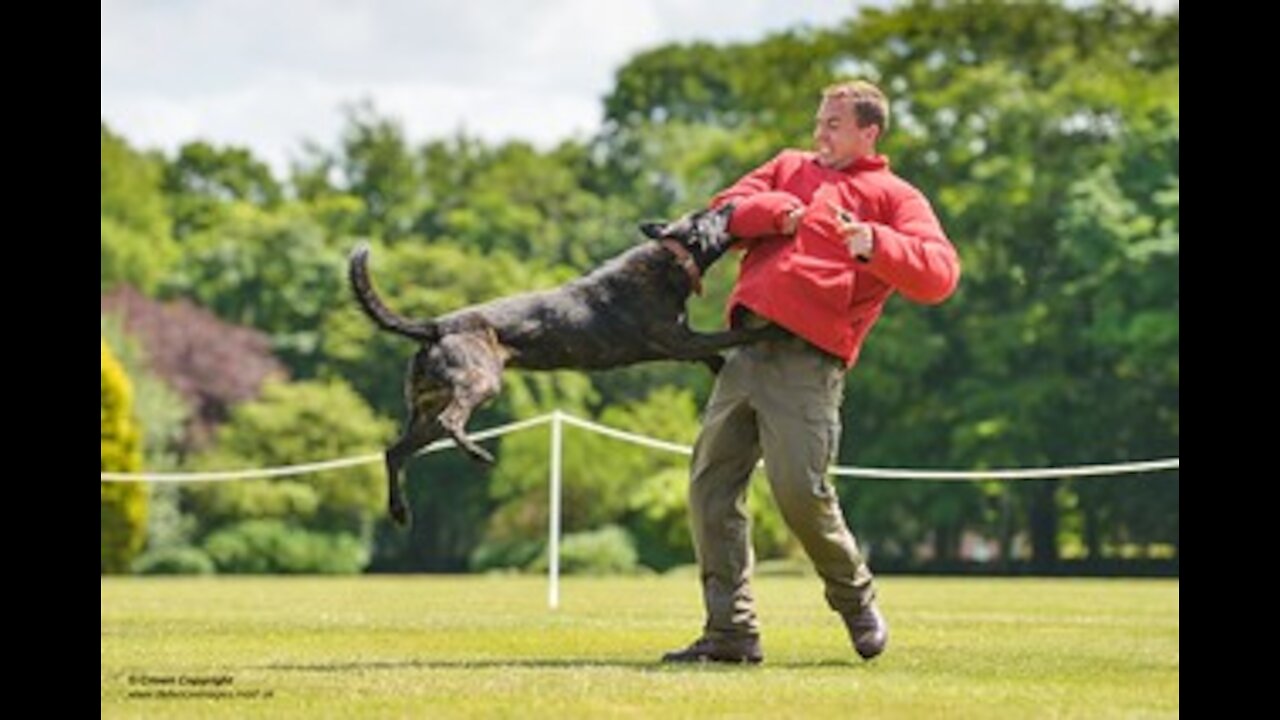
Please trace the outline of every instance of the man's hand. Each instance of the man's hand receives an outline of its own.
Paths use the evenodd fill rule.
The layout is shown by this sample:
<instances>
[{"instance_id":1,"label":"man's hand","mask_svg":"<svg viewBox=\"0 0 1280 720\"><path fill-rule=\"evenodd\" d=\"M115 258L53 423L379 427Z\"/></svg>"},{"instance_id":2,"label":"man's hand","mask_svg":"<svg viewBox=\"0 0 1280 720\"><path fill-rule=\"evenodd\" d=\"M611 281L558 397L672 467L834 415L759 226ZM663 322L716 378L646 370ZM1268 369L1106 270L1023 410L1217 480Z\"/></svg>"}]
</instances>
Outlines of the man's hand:
<instances>
[{"instance_id":1,"label":"man's hand","mask_svg":"<svg viewBox=\"0 0 1280 720\"><path fill-rule=\"evenodd\" d=\"M793 209L783 218L780 229L781 235L793 235L796 231L800 221L804 213L805 208L801 206Z\"/></svg>"},{"instance_id":2,"label":"man's hand","mask_svg":"<svg viewBox=\"0 0 1280 720\"><path fill-rule=\"evenodd\" d=\"M828 201L829 205L835 213L839 232L844 239L851 255L864 262L870 261L874 248L874 234L871 226L860 222L844 208L834 202Z\"/></svg>"}]
</instances>

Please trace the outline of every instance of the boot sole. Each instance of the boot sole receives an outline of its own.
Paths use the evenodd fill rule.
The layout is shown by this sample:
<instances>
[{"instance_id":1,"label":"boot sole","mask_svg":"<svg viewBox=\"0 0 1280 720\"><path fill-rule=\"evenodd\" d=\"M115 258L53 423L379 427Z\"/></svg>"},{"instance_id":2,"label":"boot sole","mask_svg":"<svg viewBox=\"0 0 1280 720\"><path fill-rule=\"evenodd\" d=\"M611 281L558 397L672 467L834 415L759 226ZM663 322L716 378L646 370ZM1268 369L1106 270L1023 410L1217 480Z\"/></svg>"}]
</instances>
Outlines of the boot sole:
<instances>
[{"instance_id":1,"label":"boot sole","mask_svg":"<svg viewBox=\"0 0 1280 720\"><path fill-rule=\"evenodd\" d=\"M672 658L664 657L661 662L664 664L701 664L716 663L723 664L755 665L763 663L763 657L755 658L751 657L731 658L717 658L706 655L686 658Z\"/></svg>"}]
</instances>

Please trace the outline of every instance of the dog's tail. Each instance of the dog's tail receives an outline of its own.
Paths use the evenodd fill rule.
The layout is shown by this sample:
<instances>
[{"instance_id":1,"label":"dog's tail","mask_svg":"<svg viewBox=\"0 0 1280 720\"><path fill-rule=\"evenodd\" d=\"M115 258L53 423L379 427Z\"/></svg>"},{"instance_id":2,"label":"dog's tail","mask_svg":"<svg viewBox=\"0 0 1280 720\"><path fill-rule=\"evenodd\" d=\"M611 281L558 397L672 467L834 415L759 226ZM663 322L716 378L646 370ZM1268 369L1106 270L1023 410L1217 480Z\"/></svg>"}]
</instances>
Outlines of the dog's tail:
<instances>
[{"instance_id":1,"label":"dog's tail","mask_svg":"<svg viewBox=\"0 0 1280 720\"><path fill-rule=\"evenodd\" d=\"M353 291L362 309L369 318L381 328L423 342L433 342L439 339L440 333L437 324L431 321L413 321L398 315L383 303L372 286L367 267L369 248L368 243L360 243L350 255L348 276Z\"/></svg>"}]
</instances>

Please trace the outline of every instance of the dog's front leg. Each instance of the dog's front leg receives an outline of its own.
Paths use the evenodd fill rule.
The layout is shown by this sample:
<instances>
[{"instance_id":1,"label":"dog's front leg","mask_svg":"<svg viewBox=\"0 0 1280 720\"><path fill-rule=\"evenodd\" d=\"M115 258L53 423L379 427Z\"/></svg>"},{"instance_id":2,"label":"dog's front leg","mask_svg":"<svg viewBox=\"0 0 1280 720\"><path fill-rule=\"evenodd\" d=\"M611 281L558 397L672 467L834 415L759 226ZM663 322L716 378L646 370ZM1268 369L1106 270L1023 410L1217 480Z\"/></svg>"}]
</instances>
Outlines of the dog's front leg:
<instances>
[{"instance_id":1,"label":"dog's front leg","mask_svg":"<svg viewBox=\"0 0 1280 720\"><path fill-rule=\"evenodd\" d=\"M764 327L733 329L711 333L700 333L689 330L680 333L680 337L672 342L672 355L675 359L690 360L702 360L721 351L734 347L761 341L782 339L788 333L780 327L772 324Z\"/></svg>"}]
</instances>

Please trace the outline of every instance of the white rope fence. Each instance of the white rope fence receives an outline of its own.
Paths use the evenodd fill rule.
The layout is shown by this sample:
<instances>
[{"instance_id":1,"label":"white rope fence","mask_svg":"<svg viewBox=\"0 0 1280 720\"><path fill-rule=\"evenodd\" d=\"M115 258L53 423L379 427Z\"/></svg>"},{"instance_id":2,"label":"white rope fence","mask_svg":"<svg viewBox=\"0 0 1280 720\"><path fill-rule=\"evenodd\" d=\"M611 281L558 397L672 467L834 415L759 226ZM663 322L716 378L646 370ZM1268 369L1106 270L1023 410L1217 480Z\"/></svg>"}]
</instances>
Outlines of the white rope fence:
<instances>
[{"instance_id":1,"label":"white rope fence","mask_svg":"<svg viewBox=\"0 0 1280 720\"><path fill-rule=\"evenodd\" d=\"M527 429L550 422L551 426L549 475L550 497L548 548L549 568L548 606L553 610L559 607L559 548L561 515L563 426L568 425L644 447L684 455L693 454L690 447L629 432L573 416L557 410L547 414L474 433L470 436L478 441ZM956 471L844 467L836 466L828 469L834 475L874 479L973 480L1010 480L1044 478L1085 477L1145 472L1179 468L1178 457L1161 460L1051 468ZM346 458L271 468L205 472L135 473L101 472L101 480L105 482L141 481L154 482L205 482L291 476L382 461L382 452ZM456 446L452 438L430 444L417 454L424 454Z\"/></svg>"},{"instance_id":2,"label":"white rope fence","mask_svg":"<svg viewBox=\"0 0 1280 720\"><path fill-rule=\"evenodd\" d=\"M137 473L101 472L101 481L192 482L201 482L235 480L272 477L285 477L354 466L383 461L383 452L333 460L284 466L273 468L201 472L145 472ZM515 422L470 434L473 439L479 441L543 424L552 420L553 413ZM456 446L452 438L432 443L417 454L424 454Z\"/></svg>"},{"instance_id":3,"label":"white rope fence","mask_svg":"<svg viewBox=\"0 0 1280 720\"><path fill-rule=\"evenodd\" d=\"M1179 468L1179 457L1156 460L1060 467L1019 469L949 470L871 468L852 466L833 466L828 470L832 475L870 479L967 480L1013 480L1078 477L1091 477L1150 472ZM291 476L380 462L384 457L381 452L346 458L271 468L205 472L143 472L137 473L101 472L101 481L188 482L203 482ZM558 411L473 433L471 437L478 441L528 429L550 422L557 425L562 423L622 441L649 448L688 456L692 454L692 447L629 432ZM453 447L457 445L451 438L433 443L418 453L425 454Z\"/></svg>"}]
</instances>

